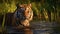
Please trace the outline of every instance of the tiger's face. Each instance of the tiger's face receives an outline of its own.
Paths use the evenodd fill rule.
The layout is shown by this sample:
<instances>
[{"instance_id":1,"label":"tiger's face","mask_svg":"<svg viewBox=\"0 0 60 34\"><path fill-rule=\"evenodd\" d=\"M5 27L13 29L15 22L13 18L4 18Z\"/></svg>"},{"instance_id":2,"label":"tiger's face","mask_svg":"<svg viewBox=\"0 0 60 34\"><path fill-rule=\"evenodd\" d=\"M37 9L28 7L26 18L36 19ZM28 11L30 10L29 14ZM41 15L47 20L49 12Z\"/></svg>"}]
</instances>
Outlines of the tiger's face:
<instances>
[{"instance_id":1,"label":"tiger's face","mask_svg":"<svg viewBox=\"0 0 60 34\"><path fill-rule=\"evenodd\" d=\"M20 18L24 16L25 16L25 18L22 22L20 19L21 24L25 26L30 26L30 23L28 23L32 20L33 16L33 12L31 8L31 4L23 4L18 6L21 8L18 8L20 12L24 9L23 13L24 11L24 15L20 16ZM21 10L20 11L20 9L21 9ZM15 13L16 15L16 12ZM15 19L16 21L16 18ZM18 19L19 21L19 18Z\"/></svg>"},{"instance_id":2,"label":"tiger's face","mask_svg":"<svg viewBox=\"0 0 60 34\"><path fill-rule=\"evenodd\" d=\"M20 6L25 8L24 14L26 18L22 23L24 26L30 26L30 23L29 23L33 18L33 12L31 8L31 4L27 4L29 5L22 5Z\"/></svg>"},{"instance_id":3,"label":"tiger's face","mask_svg":"<svg viewBox=\"0 0 60 34\"><path fill-rule=\"evenodd\" d=\"M20 7L24 7L25 9L24 14L27 20L28 19L30 22L32 20L33 16L33 12L31 8L31 4L24 4L20 5Z\"/></svg>"}]
</instances>

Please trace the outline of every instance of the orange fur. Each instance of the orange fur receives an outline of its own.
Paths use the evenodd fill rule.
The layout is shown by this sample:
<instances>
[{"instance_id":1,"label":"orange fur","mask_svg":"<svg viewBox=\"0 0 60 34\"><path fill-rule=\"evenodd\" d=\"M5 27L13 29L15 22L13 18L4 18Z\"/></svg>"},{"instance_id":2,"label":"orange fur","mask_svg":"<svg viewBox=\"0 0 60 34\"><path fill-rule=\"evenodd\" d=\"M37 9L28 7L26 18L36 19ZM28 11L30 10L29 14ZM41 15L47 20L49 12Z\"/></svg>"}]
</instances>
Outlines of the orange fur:
<instances>
[{"instance_id":1,"label":"orange fur","mask_svg":"<svg viewBox=\"0 0 60 34\"><path fill-rule=\"evenodd\" d=\"M31 4L23 4L18 6L23 7L26 9L24 13L24 14L26 18L24 21L21 21L21 24L25 26L30 26L30 23L28 23L32 20L33 16L33 12L31 8ZM15 15L13 15L13 23L12 21L13 25L15 23L17 19L16 20Z\"/></svg>"}]
</instances>

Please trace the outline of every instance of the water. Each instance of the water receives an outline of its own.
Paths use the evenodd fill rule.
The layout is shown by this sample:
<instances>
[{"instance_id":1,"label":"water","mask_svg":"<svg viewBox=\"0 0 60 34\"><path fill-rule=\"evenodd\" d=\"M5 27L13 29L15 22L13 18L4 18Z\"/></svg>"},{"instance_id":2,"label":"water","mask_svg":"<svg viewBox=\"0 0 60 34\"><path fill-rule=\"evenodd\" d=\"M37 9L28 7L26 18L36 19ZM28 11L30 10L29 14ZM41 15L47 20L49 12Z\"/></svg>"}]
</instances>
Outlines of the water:
<instances>
[{"instance_id":1,"label":"water","mask_svg":"<svg viewBox=\"0 0 60 34\"><path fill-rule=\"evenodd\" d=\"M53 28L56 27L56 23L54 22L50 23L52 22L48 22L42 21L44 22L40 21L39 22L35 22L31 23L31 29L29 28L31 30L28 30L34 33L32 34L60 34L60 33L56 33ZM11 26L7 27L7 33L13 33L20 34L24 34L24 30L22 29L18 30L18 29L15 28L17 27L9 27Z\"/></svg>"}]
</instances>

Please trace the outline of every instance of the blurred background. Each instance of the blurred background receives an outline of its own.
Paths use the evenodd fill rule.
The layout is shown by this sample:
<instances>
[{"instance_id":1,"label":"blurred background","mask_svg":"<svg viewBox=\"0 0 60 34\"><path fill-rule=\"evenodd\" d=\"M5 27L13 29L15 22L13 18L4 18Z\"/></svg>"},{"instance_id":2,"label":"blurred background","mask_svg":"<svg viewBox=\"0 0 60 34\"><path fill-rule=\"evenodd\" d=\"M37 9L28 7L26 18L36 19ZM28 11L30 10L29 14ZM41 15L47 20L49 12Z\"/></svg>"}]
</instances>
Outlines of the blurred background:
<instances>
[{"instance_id":1,"label":"blurred background","mask_svg":"<svg viewBox=\"0 0 60 34\"><path fill-rule=\"evenodd\" d=\"M32 8L34 16L32 21L37 21L35 22L42 21L51 22L55 22L60 26L60 4L60 0L0 0L0 27L1 25L0 29L3 29L5 26L6 25L8 24L9 26L11 23L12 15L13 13L16 9L16 4L18 3L22 4L26 4L31 3L32 4ZM57 28L57 32L58 30L60 31L60 29L58 29L60 28L60 27L59 27L58 26ZM1 27L2 27L2 28L1 28Z\"/></svg>"}]
</instances>

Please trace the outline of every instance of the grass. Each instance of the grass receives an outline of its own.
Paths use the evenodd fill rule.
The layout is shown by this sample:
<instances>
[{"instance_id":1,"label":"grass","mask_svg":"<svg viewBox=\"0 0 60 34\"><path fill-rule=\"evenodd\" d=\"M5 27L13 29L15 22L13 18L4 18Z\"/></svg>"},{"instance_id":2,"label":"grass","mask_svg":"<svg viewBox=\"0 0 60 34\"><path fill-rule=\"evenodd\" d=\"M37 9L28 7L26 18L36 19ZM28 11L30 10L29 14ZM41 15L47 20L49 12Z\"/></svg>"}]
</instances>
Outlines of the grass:
<instances>
[{"instance_id":1,"label":"grass","mask_svg":"<svg viewBox=\"0 0 60 34\"><path fill-rule=\"evenodd\" d=\"M0 27L0 32L2 32L2 27Z\"/></svg>"}]
</instances>

